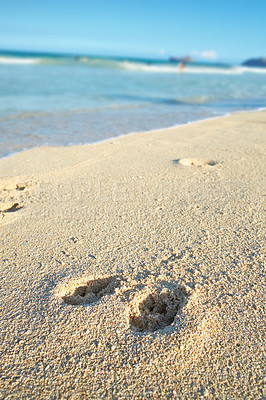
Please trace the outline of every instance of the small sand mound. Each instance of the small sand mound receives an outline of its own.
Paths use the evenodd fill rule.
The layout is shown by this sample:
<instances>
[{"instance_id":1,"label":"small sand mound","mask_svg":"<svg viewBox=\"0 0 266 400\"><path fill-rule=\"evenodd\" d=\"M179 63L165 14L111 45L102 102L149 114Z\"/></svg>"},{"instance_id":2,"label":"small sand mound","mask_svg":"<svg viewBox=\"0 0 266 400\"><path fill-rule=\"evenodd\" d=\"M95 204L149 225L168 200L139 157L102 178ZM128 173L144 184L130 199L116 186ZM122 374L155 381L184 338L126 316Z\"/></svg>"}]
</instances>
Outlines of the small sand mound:
<instances>
[{"instance_id":1,"label":"small sand mound","mask_svg":"<svg viewBox=\"0 0 266 400\"><path fill-rule=\"evenodd\" d=\"M112 294L116 288L120 284L116 276L112 276L110 277L106 277L94 279L89 279L85 277L79 279L75 279L70 281L59 287L58 293L59 297L61 297L65 303L73 305L89 304L98 301L103 296Z\"/></svg>"},{"instance_id":2,"label":"small sand mound","mask_svg":"<svg viewBox=\"0 0 266 400\"><path fill-rule=\"evenodd\" d=\"M178 162L178 163L185 166L206 167L209 166L214 166L217 164L216 162L212 160L208 160L196 158L183 158L176 161Z\"/></svg>"},{"instance_id":3,"label":"small sand mound","mask_svg":"<svg viewBox=\"0 0 266 400\"><path fill-rule=\"evenodd\" d=\"M176 315L183 306L186 301L188 294L184 287L177 285L166 285L161 284L149 289L147 289L137 294L131 302L129 310L129 325L135 330L141 332L150 331L154 331L165 328L167 326L173 323Z\"/></svg>"}]
</instances>

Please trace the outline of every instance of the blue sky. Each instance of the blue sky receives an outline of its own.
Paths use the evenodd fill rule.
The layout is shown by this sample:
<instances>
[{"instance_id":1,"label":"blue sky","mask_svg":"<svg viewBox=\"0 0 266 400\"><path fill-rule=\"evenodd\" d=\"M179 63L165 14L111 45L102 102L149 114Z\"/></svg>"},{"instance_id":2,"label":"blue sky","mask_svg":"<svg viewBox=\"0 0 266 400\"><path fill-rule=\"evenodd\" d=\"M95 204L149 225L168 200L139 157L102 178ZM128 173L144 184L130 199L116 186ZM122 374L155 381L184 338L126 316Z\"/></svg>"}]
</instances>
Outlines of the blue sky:
<instances>
[{"instance_id":1,"label":"blue sky","mask_svg":"<svg viewBox=\"0 0 266 400\"><path fill-rule=\"evenodd\" d=\"M59 52L156 57L160 57L191 55L195 58L207 59L211 61L241 61L250 57L266 56L266 0L241 1L237 0L160 0L45 0L41 1L35 0L0 0L0 49L34 50Z\"/></svg>"}]
</instances>

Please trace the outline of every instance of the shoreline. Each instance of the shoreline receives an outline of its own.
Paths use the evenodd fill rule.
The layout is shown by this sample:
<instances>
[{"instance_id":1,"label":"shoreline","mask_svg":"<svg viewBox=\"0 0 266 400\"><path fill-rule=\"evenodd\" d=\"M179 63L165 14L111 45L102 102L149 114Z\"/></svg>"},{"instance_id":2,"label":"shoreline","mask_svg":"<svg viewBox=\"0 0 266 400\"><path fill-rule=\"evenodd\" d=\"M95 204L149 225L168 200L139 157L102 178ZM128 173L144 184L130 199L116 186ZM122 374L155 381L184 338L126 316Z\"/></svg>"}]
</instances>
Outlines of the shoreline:
<instances>
[{"instance_id":1,"label":"shoreline","mask_svg":"<svg viewBox=\"0 0 266 400\"><path fill-rule=\"evenodd\" d=\"M83 143L78 143L76 144L70 143L66 145L54 145L44 144L40 146L36 146L25 148L16 152L13 152L0 158L0 160L14 156L19 153L33 149L41 148L46 147L63 147L80 146L84 146L98 144L103 143L107 141L112 141L119 138L124 138L122 137L127 136L145 132L147 133L151 133L155 131L160 131L164 130L165 131L174 129L196 123L215 119L219 118L223 118L231 115L244 113L265 111L266 107L261 107L253 109L246 111L247 110L228 112L223 115L214 116L196 120L194 121L189 121L185 123L181 124L172 125L168 127L163 127L149 130L145 131L135 131L108 138L101 140L93 142Z\"/></svg>"},{"instance_id":2,"label":"shoreline","mask_svg":"<svg viewBox=\"0 0 266 400\"><path fill-rule=\"evenodd\" d=\"M171 128L132 133L92 144L34 148L0 159L0 225L2 245L0 262L1 278L1 360L0 395L7 400L25 398L99 399L184 398L190 399L259 398L263 396L263 316L264 300L263 273L265 225L263 211L264 206L265 140L266 112L265 108L260 111L240 112Z\"/></svg>"}]
</instances>

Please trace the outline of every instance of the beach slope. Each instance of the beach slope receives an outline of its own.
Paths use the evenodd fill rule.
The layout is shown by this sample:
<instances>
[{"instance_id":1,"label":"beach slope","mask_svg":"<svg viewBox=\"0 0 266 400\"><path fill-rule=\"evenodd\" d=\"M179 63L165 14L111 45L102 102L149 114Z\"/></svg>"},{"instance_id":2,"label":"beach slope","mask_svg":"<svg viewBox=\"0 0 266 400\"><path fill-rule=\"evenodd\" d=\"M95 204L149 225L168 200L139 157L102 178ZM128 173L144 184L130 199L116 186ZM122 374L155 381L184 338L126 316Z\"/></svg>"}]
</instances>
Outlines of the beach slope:
<instances>
[{"instance_id":1,"label":"beach slope","mask_svg":"<svg viewBox=\"0 0 266 400\"><path fill-rule=\"evenodd\" d=\"M42 147L23 152L0 160L0 190L1 282L0 399L168 399L173 398L262 399L263 317L263 286L264 188L266 111L237 114L165 130L133 134L96 144L67 147Z\"/></svg>"}]
</instances>

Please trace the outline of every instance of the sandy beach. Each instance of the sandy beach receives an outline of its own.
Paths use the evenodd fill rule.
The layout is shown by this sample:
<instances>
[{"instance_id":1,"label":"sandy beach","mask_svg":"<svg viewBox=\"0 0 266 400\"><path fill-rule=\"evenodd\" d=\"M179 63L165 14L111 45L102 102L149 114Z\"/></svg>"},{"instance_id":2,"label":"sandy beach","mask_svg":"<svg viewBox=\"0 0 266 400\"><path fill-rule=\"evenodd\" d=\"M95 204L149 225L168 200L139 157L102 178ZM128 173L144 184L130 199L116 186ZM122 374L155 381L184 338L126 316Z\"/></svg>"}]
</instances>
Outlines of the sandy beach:
<instances>
[{"instance_id":1,"label":"sandy beach","mask_svg":"<svg viewBox=\"0 0 266 400\"><path fill-rule=\"evenodd\" d=\"M0 176L1 282L0 399L261 399L263 395L263 357L264 259L265 151L266 111L240 113L169 129L133 134L95 144L66 147L43 147L31 149L0 160Z\"/></svg>"}]
</instances>

